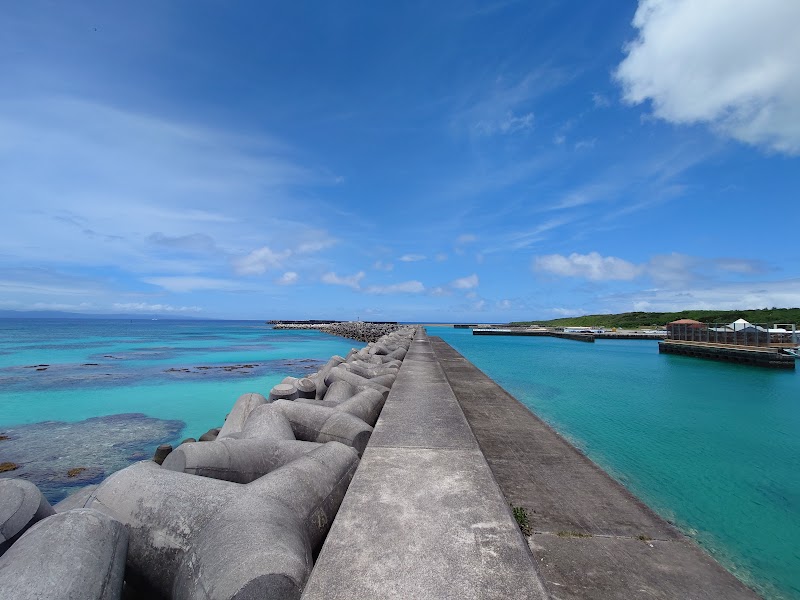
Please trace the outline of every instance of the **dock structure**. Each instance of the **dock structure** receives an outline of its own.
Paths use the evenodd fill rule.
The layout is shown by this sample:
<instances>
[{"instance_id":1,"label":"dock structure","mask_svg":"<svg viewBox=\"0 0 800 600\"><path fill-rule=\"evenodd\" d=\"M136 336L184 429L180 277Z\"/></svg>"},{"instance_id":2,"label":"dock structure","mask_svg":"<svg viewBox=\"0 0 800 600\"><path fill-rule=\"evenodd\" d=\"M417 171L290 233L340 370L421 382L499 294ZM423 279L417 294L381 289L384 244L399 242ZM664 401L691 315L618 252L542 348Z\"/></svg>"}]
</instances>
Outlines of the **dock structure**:
<instances>
[{"instance_id":1,"label":"dock structure","mask_svg":"<svg viewBox=\"0 0 800 600\"><path fill-rule=\"evenodd\" d=\"M432 337L431 344L440 365L502 492L513 505L527 509L533 531L527 541L548 597L560 600L626 600L637 597L660 599L692 598L707 600L754 600L760 597L726 570L691 540L661 518L465 358L440 338Z\"/></svg>"},{"instance_id":2,"label":"dock structure","mask_svg":"<svg viewBox=\"0 0 800 600\"><path fill-rule=\"evenodd\" d=\"M508 328L488 328L484 329L472 329L472 335L495 336L518 336L541 337L553 337L577 341L593 343L595 340L595 335L582 333L559 332L548 330L532 330Z\"/></svg>"},{"instance_id":3,"label":"dock structure","mask_svg":"<svg viewBox=\"0 0 800 600\"><path fill-rule=\"evenodd\" d=\"M762 367L784 369L795 369L795 357L785 353L781 347L764 347L718 344L707 342L676 340L669 339L659 342L659 353L672 354Z\"/></svg>"}]
</instances>

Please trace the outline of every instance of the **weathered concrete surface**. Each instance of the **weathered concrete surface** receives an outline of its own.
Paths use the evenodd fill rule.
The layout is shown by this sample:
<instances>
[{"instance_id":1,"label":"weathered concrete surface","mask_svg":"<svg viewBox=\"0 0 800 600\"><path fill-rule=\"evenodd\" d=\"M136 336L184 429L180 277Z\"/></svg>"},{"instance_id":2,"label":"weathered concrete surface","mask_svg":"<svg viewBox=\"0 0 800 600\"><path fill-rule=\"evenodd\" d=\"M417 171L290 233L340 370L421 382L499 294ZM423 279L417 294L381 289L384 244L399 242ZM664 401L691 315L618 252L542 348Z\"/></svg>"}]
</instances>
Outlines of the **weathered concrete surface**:
<instances>
[{"instance_id":1,"label":"weathered concrete surface","mask_svg":"<svg viewBox=\"0 0 800 600\"><path fill-rule=\"evenodd\" d=\"M35 484L21 479L0 479L0 556L29 528L46 517L54 515L55 511L42 494Z\"/></svg>"},{"instance_id":2,"label":"weathered concrete surface","mask_svg":"<svg viewBox=\"0 0 800 600\"><path fill-rule=\"evenodd\" d=\"M352 483L329 534L302 598L307 600L367 598L422 599L537 599L546 597L529 550L479 448L422 331L414 340L399 372Z\"/></svg>"},{"instance_id":3,"label":"weathered concrete surface","mask_svg":"<svg viewBox=\"0 0 800 600\"><path fill-rule=\"evenodd\" d=\"M200 598L212 600L263 598L298 598L311 569L313 552L320 547L359 462L354 450L336 442L331 442L246 485L166 470L151 461L140 462L112 475L86 501L87 506L98 509L125 524L130 534L125 580L142 598L172 597L177 599Z\"/></svg>"},{"instance_id":4,"label":"weathered concrete surface","mask_svg":"<svg viewBox=\"0 0 800 600\"><path fill-rule=\"evenodd\" d=\"M534 532L528 541L547 589L553 598L576 600L608 600L641 597L660 599L689 598L699 600L752 600L759 597L717 563L690 540L663 520L440 338L433 337L431 345L502 491L511 503L527 509Z\"/></svg>"},{"instance_id":5,"label":"weathered concrete surface","mask_svg":"<svg viewBox=\"0 0 800 600\"><path fill-rule=\"evenodd\" d=\"M128 539L128 533L123 524L98 511L90 509L76 509L46 518L29 529L0 559L0 598L19 600L115 600L121 597Z\"/></svg>"}]
</instances>

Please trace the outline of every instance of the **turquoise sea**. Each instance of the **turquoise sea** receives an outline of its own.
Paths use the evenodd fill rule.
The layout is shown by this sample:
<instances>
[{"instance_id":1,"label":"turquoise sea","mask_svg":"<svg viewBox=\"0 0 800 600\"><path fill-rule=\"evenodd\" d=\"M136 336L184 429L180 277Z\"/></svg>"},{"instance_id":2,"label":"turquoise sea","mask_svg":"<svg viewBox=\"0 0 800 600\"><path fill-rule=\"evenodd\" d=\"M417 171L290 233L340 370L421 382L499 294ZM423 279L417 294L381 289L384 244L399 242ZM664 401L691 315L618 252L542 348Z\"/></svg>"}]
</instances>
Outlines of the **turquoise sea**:
<instances>
[{"instance_id":1,"label":"turquoise sea","mask_svg":"<svg viewBox=\"0 0 800 600\"><path fill-rule=\"evenodd\" d=\"M499 337L472 336L469 330L428 326L428 335L439 335L669 521L671 520L739 577L769 599L800 599L800 371L779 371L659 354L656 341L607 340L589 344L551 338Z\"/></svg>"},{"instance_id":2,"label":"turquoise sea","mask_svg":"<svg viewBox=\"0 0 800 600\"><path fill-rule=\"evenodd\" d=\"M612 340L588 344L550 338L479 337L450 327L428 327L429 334L441 336L662 515L673 522L765 597L784 600L800 597L800 372L783 372L658 354L656 342ZM16 462L21 468L2 476L25 476L39 483L53 502L76 488L97 481L132 461L151 456L158 443L174 443L220 425L238 395L253 391L265 393L285 376L309 373L334 354L343 354L360 343L311 331L279 331L259 322L216 321L25 320L0 319L0 462ZM65 474L73 467L87 468L73 479Z\"/></svg>"},{"instance_id":3,"label":"turquoise sea","mask_svg":"<svg viewBox=\"0 0 800 600\"><path fill-rule=\"evenodd\" d=\"M219 427L238 396L249 391L265 394L286 375L301 376L316 370L334 354L344 354L359 342L312 331L280 331L260 322L242 321L31 319L0 319L0 463L11 462L22 467L0 476L23 476L37 483L52 503L59 500L78 487L97 481L132 462L150 457L159 443L176 444L186 437L198 437L212 427ZM85 470L71 478L67 472L77 467Z\"/></svg>"}]
</instances>

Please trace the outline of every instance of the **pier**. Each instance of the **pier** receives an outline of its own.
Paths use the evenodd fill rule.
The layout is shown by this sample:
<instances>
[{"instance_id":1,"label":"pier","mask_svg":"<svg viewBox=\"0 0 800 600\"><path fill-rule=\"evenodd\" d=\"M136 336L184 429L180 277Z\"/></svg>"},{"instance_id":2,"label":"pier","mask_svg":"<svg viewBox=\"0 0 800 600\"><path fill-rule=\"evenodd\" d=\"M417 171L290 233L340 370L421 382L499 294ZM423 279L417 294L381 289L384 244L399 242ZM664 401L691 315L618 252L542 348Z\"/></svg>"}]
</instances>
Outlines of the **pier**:
<instances>
[{"instance_id":1,"label":"pier","mask_svg":"<svg viewBox=\"0 0 800 600\"><path fill-rule=\"evenodd\" d=\"M485 329L472 329L472 335L497 336L520 336L543 337L553 337L577 341L593 343L596 339L594 334L559 332L547 330L533 330L498 328L489 328Z\"/></svg>"},{"instance_id":2,"label":"pier","mask_svg":"<svg viewBox=\"0 0 800 600\"><path fill-rule=\"evenodd\" d=\"M795 358L783 352L781 347L751 347L739 345L729 345L695 341L673 340L668 339L659 343L659 353L694 357L754 366L783 369L795 369Z\"/></svg>"}]
</instances>

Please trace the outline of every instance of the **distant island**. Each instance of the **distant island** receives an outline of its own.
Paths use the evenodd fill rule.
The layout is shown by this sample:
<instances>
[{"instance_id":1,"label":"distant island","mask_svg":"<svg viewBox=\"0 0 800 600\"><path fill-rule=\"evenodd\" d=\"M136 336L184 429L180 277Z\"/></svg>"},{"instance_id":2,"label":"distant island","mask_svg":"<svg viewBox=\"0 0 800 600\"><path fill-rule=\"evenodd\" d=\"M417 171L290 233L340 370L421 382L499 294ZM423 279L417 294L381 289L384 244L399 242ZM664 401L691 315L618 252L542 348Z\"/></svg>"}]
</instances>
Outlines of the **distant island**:
<instances>
[{"instance_id":1,"label":"distant island","mask_svg":"<svg viewBox=\"0 0 800 600\"><path fill-rule=\"evenodd\" d=\"M526 326L534 324L549 326L589 327L598 326L609 328L634 329L664 326L668 323L680 319L690 319L708 323L729 323L741 318L753 323L800 323L800 308L772 308L768 309L736 310L721 311L717 310L688 310L677 312L631 312L616 314L597 314L547 320L513 322L508 324L514 326Z\"/></svg>"}]
</instances>

